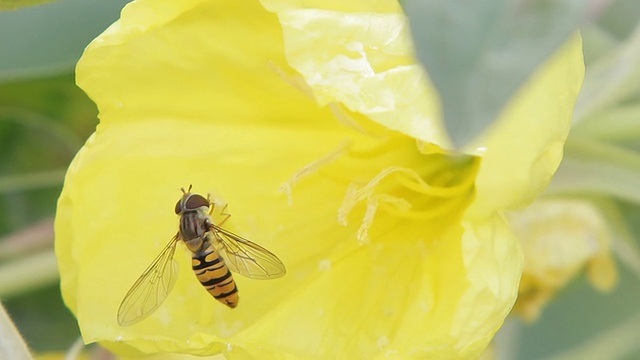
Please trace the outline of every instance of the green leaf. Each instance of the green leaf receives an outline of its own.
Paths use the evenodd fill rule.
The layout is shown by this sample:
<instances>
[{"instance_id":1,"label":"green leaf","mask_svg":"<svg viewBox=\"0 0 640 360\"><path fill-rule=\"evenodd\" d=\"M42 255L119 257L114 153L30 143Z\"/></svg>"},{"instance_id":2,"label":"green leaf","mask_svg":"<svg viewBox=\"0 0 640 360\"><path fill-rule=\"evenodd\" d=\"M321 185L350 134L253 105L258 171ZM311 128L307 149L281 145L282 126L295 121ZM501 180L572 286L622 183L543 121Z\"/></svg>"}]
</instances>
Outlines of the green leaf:
<instances>
[{"instance_id":1,"label":"green leaf","mask_svg":"<svg viewBox=\"0 0 640 360\"><path fill-rule=\"evenodd\" d=\"M40 354L53 351L64 352L75 340L79 336L79 332L76 321L64 304L61 297L59 284L53 284L47 287L36 289L20 296L9 298L4 301L5 306L11 317L33 351Z\"/></svg>"},{"instance_id":2,"label":"green leaf","mask_svg":"<svg viewBox=\"0 0 640 360\"><path fill-rule=\"evenodd\" d=\"M640 283L635 275L629 273L621 266L619 284L613 292L605 294L595 290L585 277L580 277L568 285L550 302L539 320L534 323L521 325L516 329L508 329L516 334L517 339L511 345L516 348L513 356L504 358L529 360L550 359L558 360L581 359L639 359L640 349L638 338L640 327L637 299L640 295ZM635 217L636 223L639 217Z\"/></svg>"},{"instance_id":3,"label":"green leaf","mask_svg":"<svg viewBox=\"0 0 640 360\"><path fill-rule=\"evenodd\" d=\"M9 316L2 305L0 303L0 358L7 359L32 359L26 344Z\"/></svg>"},{"instance_id":4,"label":"green leaf","mask_svg":"<svg viewBox=\"0 0 640 360\"><path fill-rule=\"evenodd\" d=\"M404 2L405 11L409 17L418 57L426 69L441 97L445 124L455 145L462 147L485 130L498 115L512 96L530 76L575 30L585 13L585 0L554 0L520 1L498 0L475 1L423 0L409 0Z\"/></svg>"},{"instance_id":5,"label":"green leaf","mask_svg":"<svg viewBox=\"0 0 640 360\"><path fill-rule=\"evenodd\" d=\"M574 347L545 359L546 360L589 360L612 359L621 359L629 357L640 352L640 344L638 341L638 335L640 332L640 313L635 313L627 319L616 325L605 329L598 334L586 340Z\"/></svg>"}]
</instances>

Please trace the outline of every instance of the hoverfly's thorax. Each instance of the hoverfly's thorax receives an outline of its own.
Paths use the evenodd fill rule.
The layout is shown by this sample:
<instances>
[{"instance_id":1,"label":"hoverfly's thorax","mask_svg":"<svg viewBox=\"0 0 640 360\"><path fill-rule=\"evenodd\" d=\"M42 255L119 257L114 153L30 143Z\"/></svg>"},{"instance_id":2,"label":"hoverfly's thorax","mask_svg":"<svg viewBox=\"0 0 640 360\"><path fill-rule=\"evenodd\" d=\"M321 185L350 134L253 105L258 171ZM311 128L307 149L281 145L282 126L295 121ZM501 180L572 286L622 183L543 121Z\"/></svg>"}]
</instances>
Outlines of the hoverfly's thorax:
<instances>
[{"instance_id":1,"label":"hoverfly's thorax","mask_svg":"<svg viewBox=\"0 0 640 360\"><path fill-rule=\"evenodd\" d=\"M203 238L208 230L208 222L207 207L203 207L193 210L183 211L180 218L180 236L184 242L192 239L199 238Z\"/></svg>"}]
</instances>

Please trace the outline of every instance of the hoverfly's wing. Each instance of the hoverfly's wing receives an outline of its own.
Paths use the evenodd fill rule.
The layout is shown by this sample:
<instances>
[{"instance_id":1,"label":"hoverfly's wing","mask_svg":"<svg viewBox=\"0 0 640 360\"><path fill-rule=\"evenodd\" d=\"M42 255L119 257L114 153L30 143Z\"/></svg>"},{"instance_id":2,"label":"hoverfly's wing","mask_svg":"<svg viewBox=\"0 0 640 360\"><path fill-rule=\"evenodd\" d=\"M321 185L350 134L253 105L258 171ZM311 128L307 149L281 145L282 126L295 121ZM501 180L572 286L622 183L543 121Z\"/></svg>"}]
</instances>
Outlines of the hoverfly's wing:
<instances>
[{"instance_id":1,"label":"hoverfly's wing","mask_svg":"<svg viewBox=\"0 0 640 360\"><path fill-rule=\"evenodd\" d=\"M213 243L220 254L225 260L225 263L230 270L238 273L244 276L255 279L269 279L281 277L286 273L285 267L278 257L266 249L248 240L215 225L211 225L211 232L214 238Z\"/></svg>"},{"instance_id":2,"label":"hoverfly's wing","mask_svg":"<svg viewBox=\"0 0 640 360\"><path fill-rule=\"evenodd\" d=\"M177 243L179 239L177 234L165 247L162 251L151 264L137 280L125 296L118 310L118 323L122 326L126 326L131 325L145 318L155 311L166 298L171 291L177 279L178 271L177 263L173 259Z\"/></svg>"}]
</instances>

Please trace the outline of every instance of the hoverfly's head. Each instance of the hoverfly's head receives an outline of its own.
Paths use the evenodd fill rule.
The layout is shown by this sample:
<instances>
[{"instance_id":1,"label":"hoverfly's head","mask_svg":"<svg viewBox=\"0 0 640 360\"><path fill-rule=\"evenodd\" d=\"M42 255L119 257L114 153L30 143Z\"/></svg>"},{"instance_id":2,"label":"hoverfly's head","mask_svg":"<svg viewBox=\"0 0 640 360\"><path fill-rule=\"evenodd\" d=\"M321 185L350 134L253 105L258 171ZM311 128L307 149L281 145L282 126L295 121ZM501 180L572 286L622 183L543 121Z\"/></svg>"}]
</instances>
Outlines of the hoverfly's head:
<instances>
[{"instance_id":1,"label":"hoverfly's head","mask_svg":"<svg viewBox=\"0 0 640 360\"><path fill-rule=\"evenodd\" d=\"M192 186L190 185L188 189L185 192L184 188L181 188L183 195L181 199L176 203L175 209L175 213L179 215L187 211L192 211L196 210L201 207L209 207L210 203L208 199L201 195L190 192Z\"/></svg>"}]
</instances>

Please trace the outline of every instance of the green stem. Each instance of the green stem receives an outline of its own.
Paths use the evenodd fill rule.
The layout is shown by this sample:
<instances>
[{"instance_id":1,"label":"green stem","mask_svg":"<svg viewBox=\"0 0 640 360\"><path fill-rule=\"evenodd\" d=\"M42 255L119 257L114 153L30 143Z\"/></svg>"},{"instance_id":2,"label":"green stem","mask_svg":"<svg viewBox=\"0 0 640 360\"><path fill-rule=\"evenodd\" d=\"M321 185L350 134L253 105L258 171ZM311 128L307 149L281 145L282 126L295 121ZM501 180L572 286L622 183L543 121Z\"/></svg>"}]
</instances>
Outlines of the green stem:
<instances>
[{"instance_id":1,"label":"green stem","mask_svg":"<svg viewBox=\"0 0 640 360\"><path fill-rule=\"evenodd\" d=\"M9 107L0 107L0 120L9 121L13 121L23 126L36 129L46 133L53 139L58 139L69 150L70 154L75 154L84 142L72 131L65 125L39 113L28 109Z\"/></svg>"},{"instance_id":2,"label":"green stem","mask_svg":"<svg viewBox=\"0 0 640 360\"><path fill-rule=\"evenodd\" d=\"M13 192L45 187L52 187L61 185L63 183L66 170L62 169L46 171L36 173L21 175L12 175L0 177L0 193L4 193Z\"/></svg>"},{"instance_id":3,"label":"green stem","mask_svg":"<svg viewBox=\"0 0 640 360\"><path fill-rule=\"evenodd\" d=\"M638 89L640 74L640 26L636 26L632 34L621 44L617 48L607 51L606 55L601 57L595 62L590 65L585 77L583 85L575 107L574 118L579 122L588 115L593 114L623 101L633 95Z\"/></svg>"},{"instance_id":4,"label":"green stem","mask_svg":"<svg viewBox=\"0 0 640 360\"><path fill-rule=\"evenodd\" d=\"M629 226L618 204L613 199L607 198L596 198L592 200L602 212L614 236L612 247L620 263L626 265L629 270L640 280L640 246L636 240L633 233L630 231Z\"/></svg>"},{"instance_id":5,"label":"green stem","mask_svg":"<svg viewBox=\"0 0 640 360\"><path fill-rule=\"evenodd\" d=\"M571 137L575 136L616 143L622 143L627 142L631 144L636 143L640 136L640 104L634 104L630 105L620 105L595 114L574 125L571 130Z\"/></svg>"},{"instance_id":6,"label":"green stem","mask_svg":"<svg viewBox=\"0 0 640 360\"><path fill-rule=\"evenodd\" d=\"M24 341L2 305L0 303L0 359L28 360L33 359Z\"/></svg>"},{"instance_id":7,"label":"green stem","mask_svg":"<svg viewBox=\"0 0 640 360\"><path fill-rule=\"evenodd\" d=\"M85 346L82 337L78 337L76 340L68 350L65 355L64 360L77 360Z\"/></svg>"},{"instance_id":8,"label":"green stem","mask_svg":"<svg viewBox=\"0 0 640 360\"><path fill-rule=\"evenodd\" d=\"M611 196L631 202L640 204L640 154L620 147L595 140L572 135L567 141L565 148L565 158L548 189L548 193L554 195L604 195Z\"/></svg>"},{"instance_id":9,"label":"green stem","mask_svg":"<svg viewBox=\"0 0 640 360\"><path fill-rule=\"evenodd\" d=\"M38 253L4 264L0 268L0 284L3 284L0 288L0 298L4 299L44 285L53 283L59 279L56 258L53 250Z\"/></svg>"},{"instance_id":10,"label":"green stem","mask_svg":"<svg viewBox=\"0 0 640 360\"><path fill-rule=\"evenodd\" d=\"M4 261L8 259L14 259L22 256L26 254L30 254L48 247L53 247L54 233L54 218L46 218L30 225L13 233L7 235L0 238L0 261Z\"/></svg>"}]
</instances>

